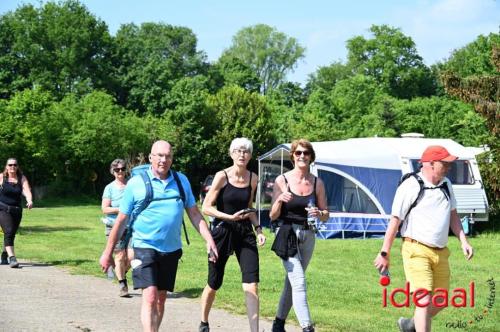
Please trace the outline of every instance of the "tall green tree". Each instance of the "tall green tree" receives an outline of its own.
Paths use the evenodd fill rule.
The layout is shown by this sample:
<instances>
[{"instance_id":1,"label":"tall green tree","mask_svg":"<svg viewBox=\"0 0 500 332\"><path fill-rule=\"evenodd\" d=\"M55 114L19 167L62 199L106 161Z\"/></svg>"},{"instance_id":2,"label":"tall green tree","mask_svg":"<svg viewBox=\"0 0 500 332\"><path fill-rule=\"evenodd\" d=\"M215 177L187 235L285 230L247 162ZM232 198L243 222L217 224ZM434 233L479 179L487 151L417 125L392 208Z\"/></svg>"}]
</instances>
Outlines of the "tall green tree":
<instances>
[{"instance_id":1,"label":"tall green tree","mask_svg":"<svg viewBox=\"0 0 500 332\"><path fill-rule=\"evenodd\" d=\"M447 93L464 101L474 106L475 111L483 117L488 128L490 135L484 142L490 146L490 153L480 156L481 173L487 190L491 211L498 221L500 214L500 110L499 102L500 98L500 42L498 34L492 34L487 38L481 36L475 41L461 49L456 51L444 66L444 70L441 77ZM485 57L490 57L490 65L484 65ZM476 63L480 69L474 69Z\"/></svg>"},{"instance_id":2,"label":"tall green tree","mask_svg":"<svg viewBox=\"0 0 500 332\"><path fill-rule=\"evenodd\" d=\"M448 138L453 139L466 146L480 146L488 137L488 132L485 122L474 110L471 106L460 101L454 100L448 97L438 97L434 96L429 98L415 98L410 101L406 100L395 100L391 101L391 107L396 115L395 121L397 130L396 134L399 135L403 133L414 132L422 133L429 138Z\"/></svg>"},{"instance_id":3,"label":"tall green tree","mask_svg":"<svg viewBox=\"0 0 500 332\"><path fill-rule=\"evenodd\" d=\"M250 92L259 92L261 82L255 71L246 64L240 59L228 54L223 54L210 68L207 74L211 79L214 86L213 92L217 91L225 85L236 85L241 87Z\"/></svg>"},{"instance_id":4,"label":"tall green tree","mask_svg":"<svg viewBox=\"0 0 500 332\"><path fill-rule=\"evenodd\" d=\"M60 99L67 93L76 93L83 94L97 88L109 89L112 81L111 58L112 41L105 23L97 18L88 11L86 7L75 0L69 0L60 3L48 2L43 7L37 8L31 5L23 5L13 12L9 12L0 18L0 97L7 98L16 92L29 88L38 87L50 91Z\"/></svg>"},{"instance_id":5,"label":"tall green tree","mask_svg":"<svg viewBox=\"0 0 500 332\"><path fill-rule=\"evenodd\" d=\"M335 62L327 66L322 66L317 69L315 73L310 74L307 83L306 90L311 91L311 92L319 88L320 88L326 91L330 91L335 87L336 83L353 75L352 70L346 65L340 62Z\"/></svg>"},{"instance_id":6,"label":"tall green tree","mask_svg":"<svg viewBox=\"0 0 500 332\"><path fill-rule=\"evenodd\" d=\"M54 102L54 97L48 92L38 89L34 90L25 90L14 94L11 99L3 101L0 105L0 114L2 114L2 121L0 121L0 154L1 160L11 157L16 157L22 166L23 170L30 178L30 182L38 184L44 180L47 176L51 176L50 171L50 164L52 149L42 138L46 136L48 129L45 122L41 120L46 114Z\"/></svg>"},{"instance_id":7,"label":"tall green tree","mask_svg":"<svg viewBox=\"0 0 500 332\"><path fill-rule=\"evenodd\" d=\"M271 120L271 112L266 102L265 98L257 93L251 93L238 86L227 86L222 89L216 94L209 97L207 101L216 120L217 125L212 137L214 144L217 148L217 153L218 163L220 164L223 156L227 156L224 161L224 165L228 160L228 148L231 141L237 137L246 137L252 140L254 145L254 154L258 155L274 145L275 141L273 135L273 124Z\"/></svg>"},{"instance_id":8,"label":"tall green tree","mask_svg":"<svg viewBox=\"0 0 500 332\"><path fill-rule=\"evenodd\" d=\"M213 137L218 126L214 112L207 106L207 101L210 97L208 79L204 76L200 75L193 77L186 77L176 82L169 94L169 110L159 119L158 128L159 138L167 139L174 147L174 168L187 174L192 184L196 189L198 183L207 175L217 170L220 162Z\"/></svg>"},{"instance_id":9,"label":"tall green tree","mask_svg":"<svg viewBox=\"0 0 500 332\"><path fill-rule=\"evenodd\" d=\"M380 107L380 103L384 103L388 96L372 76L357 75L350 78L339 81L331 92L330 97L337 123L335 125L342 133L342 138L376 136L394 136L395 132L392 111L390 108Z\"/></svg>"},{"instance_id":10,"label":"tall green tree","mask_svg":"<svg viewBox=\"0 0 500 332\"><path fill-rule=\"evenodd\" d=\"M144 23L140 26L133 24L122 25L118 31L115 39L116 45L117 76L121 89L118 93L118 101L127 108L133 110L137 110L143 113L147 111L159 115L163 113L167 107L168 99L168 93L179 79L186 77L192 77L198 74L204 68L205 54L196 50L197 40L193 32L188 28L159 23Z\"/></svg>"},{"instance_id":11,"label":"tall green tree","mask_svg":"<svg viewBox=\"0 0 500 332\"><path fill-rule=\"evenodd\" d=\"M453 51L450 57L444 62L437 65L441 72L451 72L460 77L464 77L484 75L488 75L488 76L497 74L497 69L492 61L493 51L495 47L500 47L500 33L491 33L487 36L480 35L475 40L461 48Z\"/></svg>"},{"instance_id":12,"label":"tall green tree","mask_svg":"<svg viewBox=\"0 0 500 332\"><path fill-rule=\"evenodd\" d=\"M348 57L348 61L347 66L352 69L355 73L366 75L374 78L384 89L384 91L397 98L409 99L420 96L429 96L435 94L436 84L436 79L432 74L431 70L424 64L422 59L418 54L415 44L411 38L403 34L400 29L393 28L386 25L378 26L374 25L369 29L374 37L367 39L362 36L357 36L347 41Z\"/></svg>"},{"instance_id":13,"label":"tall green tree","mask_svg":"<svg viewBox=\"0 0 500 332\"><path fill-rule=\"evenodd\" d=\"M263 24L257 24L257 25L246 27L237 32L232 41L232 45L224 52L225 56L231 56L237 58L254 70L261 81L260 92L265 95L269 89L275 88L285 80L287 74L293 70L296 66L298 61L304 57L305 48L301 46L295 38L289 37L285 34L270 26Z\"/></svg>"}]
</instances>

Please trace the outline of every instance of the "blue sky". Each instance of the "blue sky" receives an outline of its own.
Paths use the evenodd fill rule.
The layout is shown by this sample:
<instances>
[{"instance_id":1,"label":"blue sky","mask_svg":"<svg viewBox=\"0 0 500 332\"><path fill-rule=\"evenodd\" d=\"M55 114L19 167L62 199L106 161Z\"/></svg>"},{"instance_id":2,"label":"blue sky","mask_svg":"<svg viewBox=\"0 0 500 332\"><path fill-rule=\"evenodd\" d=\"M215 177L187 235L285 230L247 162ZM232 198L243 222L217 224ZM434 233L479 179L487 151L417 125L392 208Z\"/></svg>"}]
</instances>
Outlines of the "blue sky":
<instances>
[{"instance_id":1,"label":"blue sky","mask_svg":"<svg viewBox=\"0 0 500 332\"><path fill-rule=\"evenodd\" d=\"M356 0L310 0L306 1L290 0L93 0L81 0L92 13L107 23L110 31L113 35L123 23L159 22L188 27L195 33L198 39L198 49L204 51L210 61L216 61L224 49L230 46L232 38L240 28L261 23L267 24L297 39L300 44L306 48L305 58L288 78L293 81L304 83L309 75L319 67L328 65L334 61L345 61L347 52L345 42L354 36L360 35L369 36L368 29L373 24L385 24L402 29L403 33L413 39L427 66L447 58L453 50L461 47L472 41L480 34L486 35L492 32L498 33L500 24L500 3L494 0L417 0L413 1L395 0L366 1ZM0 0L0 15L24 3L40 4L48 1L30 0Z\"/></svg>"}]
</instances>

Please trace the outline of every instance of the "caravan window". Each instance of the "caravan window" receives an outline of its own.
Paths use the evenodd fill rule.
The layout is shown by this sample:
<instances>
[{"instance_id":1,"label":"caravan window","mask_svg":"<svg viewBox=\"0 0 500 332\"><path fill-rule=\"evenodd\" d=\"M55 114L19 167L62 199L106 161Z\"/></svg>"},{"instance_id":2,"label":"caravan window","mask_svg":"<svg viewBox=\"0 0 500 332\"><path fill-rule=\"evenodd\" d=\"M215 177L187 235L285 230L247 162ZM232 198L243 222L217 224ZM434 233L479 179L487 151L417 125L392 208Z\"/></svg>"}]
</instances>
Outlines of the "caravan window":
<instances>
[{"instance_id":1,"label":"caravan window","mask_svg":"<svg viewBox=\"0 0 500 332\"><path fill-rule=\"evenodd\" d=\"M283 169L276 161L273 163L262 163L260 177L261 199L260 203L264 205L270 203L272 199L274 184L276 177L283 173L288 171L293 167L289 161L283 161Z\"/></svg>"},{"instance_id":2,"label":"caravan window","mask_svg":"<svg viewBox=\"0 0 500 332\"><path fill-rule=\"evenodd\" d=\"M338 174L332 172L319 169L318 172L318 176L324 181L328 204L328 210L332 212L370 213L380 213L379 211L373 202L363 190L350 180Z\"/></svg>"},{"instance_id":3,"label":"caravan window","mask_svg":"<svg viewBox=\"0 0 500 332\"><path fill-rule=\"evenodd\" d=\"M448 179L453 183L451 184L463 185L474 184L474 180L470 164L468 160L456 160L452 165L447 175ZM411 159L412 165L414 171L420 171L421 165L419 161L415 159Z\"/></svg>"}]
</instances>

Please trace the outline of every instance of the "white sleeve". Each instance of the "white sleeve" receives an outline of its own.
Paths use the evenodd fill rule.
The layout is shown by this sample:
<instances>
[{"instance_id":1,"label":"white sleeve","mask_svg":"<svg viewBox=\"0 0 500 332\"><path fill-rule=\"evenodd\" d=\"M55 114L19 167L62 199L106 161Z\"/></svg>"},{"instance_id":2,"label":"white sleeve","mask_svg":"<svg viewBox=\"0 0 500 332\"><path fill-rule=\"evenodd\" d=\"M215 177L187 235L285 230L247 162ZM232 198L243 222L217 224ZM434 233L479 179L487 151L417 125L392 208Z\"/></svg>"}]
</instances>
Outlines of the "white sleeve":
<instances>
[{"instance_id":1,"label":"white sleeve","mask_svg":"<svg viewBox=\"0 0 500 332\"><path fill-rule=\"evenodd\" d=\"M409 209L413 202L417 199L420 186L415 178L411 177L404 181L397 189L392 206L391 215L396 217L403 221L407 214Z\"/></svg>"}]
</instances>

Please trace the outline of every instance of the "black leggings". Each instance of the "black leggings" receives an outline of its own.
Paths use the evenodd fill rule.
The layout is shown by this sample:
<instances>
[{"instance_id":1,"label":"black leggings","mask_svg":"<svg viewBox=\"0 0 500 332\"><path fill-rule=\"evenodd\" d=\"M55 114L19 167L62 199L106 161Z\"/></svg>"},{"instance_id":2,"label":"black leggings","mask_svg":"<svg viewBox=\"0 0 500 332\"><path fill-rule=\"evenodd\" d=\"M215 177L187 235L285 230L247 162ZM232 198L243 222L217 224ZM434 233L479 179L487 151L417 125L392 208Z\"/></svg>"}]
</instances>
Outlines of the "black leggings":
<instances>
[{"instance_id":1,"label":"black leggings","mask_svg":"<svg viewBox=\"0 0 500 332\"><path fill-rule=\"evenodd\" d=\"M4 246L13 246L15 237L21 221L22 215L22 210L20 209L17 211L12 211L8 212L4 211L0 211L0 225L4 233Z\"/></svg>"}]
</instances>

